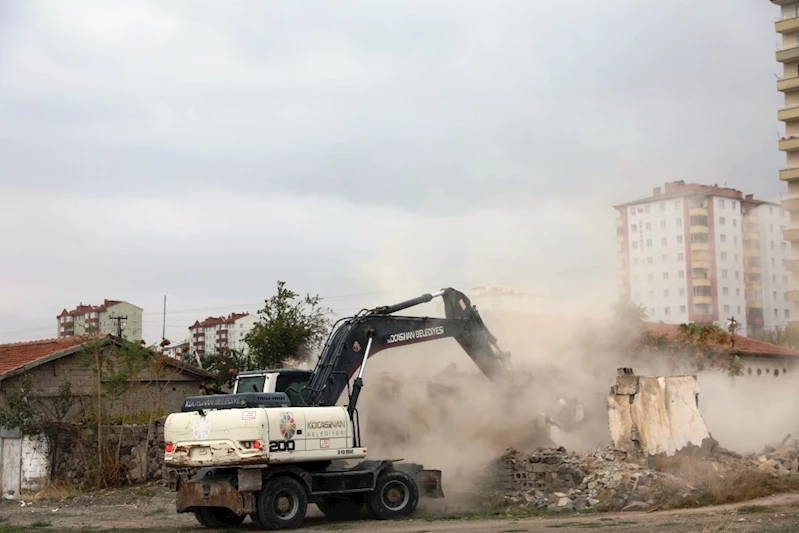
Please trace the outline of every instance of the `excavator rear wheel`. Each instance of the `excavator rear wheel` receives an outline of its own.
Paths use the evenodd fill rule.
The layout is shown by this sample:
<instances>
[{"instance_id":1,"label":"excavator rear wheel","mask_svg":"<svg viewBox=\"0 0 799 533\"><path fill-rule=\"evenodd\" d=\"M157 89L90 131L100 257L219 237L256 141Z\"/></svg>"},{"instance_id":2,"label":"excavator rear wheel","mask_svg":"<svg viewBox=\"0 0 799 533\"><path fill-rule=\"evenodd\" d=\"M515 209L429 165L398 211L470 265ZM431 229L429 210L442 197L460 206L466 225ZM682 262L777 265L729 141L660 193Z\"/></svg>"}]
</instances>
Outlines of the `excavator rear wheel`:
<instances>
[{"instance_id":1,"label":"excavator rear wheel","mask_svg":"<svg viewBox=\"0 0 799 533\"><path fill-rule=\"evenodd\" d=\"M410 516L417 506L419 497L418 487L414 479L403 471L389 470L380 474L377 480L374 491L366 497L366 507L371 516L377 519L384 520L396 519Z\"/></svg>"},{"instance_id":2,"label":"excavator rear wheel","mask_svg":"<svg viewBox=\"0 0 799 533\"><path fill-rule=\"evenodd\" d=\"M357 493L344 496L328 497L322 502L316 504L319 509L329 519L334 521L341 520L354 520L358 518L364 506L365 500L363 493Z\"/></svg>"}]
</instances>

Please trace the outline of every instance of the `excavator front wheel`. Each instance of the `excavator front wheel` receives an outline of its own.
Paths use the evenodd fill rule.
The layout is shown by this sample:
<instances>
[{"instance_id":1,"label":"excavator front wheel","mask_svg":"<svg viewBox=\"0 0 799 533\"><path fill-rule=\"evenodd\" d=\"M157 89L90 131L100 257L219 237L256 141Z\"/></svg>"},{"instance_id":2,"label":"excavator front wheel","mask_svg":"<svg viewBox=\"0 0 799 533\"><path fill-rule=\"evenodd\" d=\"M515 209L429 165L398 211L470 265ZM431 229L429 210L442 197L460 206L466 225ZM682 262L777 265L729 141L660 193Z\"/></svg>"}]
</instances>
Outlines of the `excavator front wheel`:
<instances>
[{"instance_id":1,"label":"excavator front wheel","mask_svg":"<svg viewBox=\"0 0 799 533\"><path fill-rule=\"evenodd\" d=\"M257 498L257 509L258 525L270 530L291 529L297 529L302 525L307 511L308 501L308 495L304 487L299 481L292 477L282 475L268 479Z\"/></svg>"},{"instance_id":2,"label":"excavator front wheel","mask_svg":"<svg viewBox=\"0 0 799 533\"><path fill-rule=\"evenodd\" d=\"M329 519L334 521L343 520L354 520L358 518L364 506L365 500L363 493L356 493L343 496L328 497L322 502L316 504L319 509Z\"/></svg>"},{"instance_id":3,"label":"excavator front wheel","mask_svg":"<svg viewBox=\"0 0 799 533\"><path fill-rule=\"evenodd\" d=\"M418 488L414 479L404 472L396 470L387 470L380 474L377 480L374 491L366 497L366 506L369 513L376 519L387 520L403 518L411 515L418 504L419 494Z\"/></svg>"},{"instance_id":4,"label":"excavator front wheel","mask_svg":"<svg viewBox=\"0 0 799 533\"><path fill-rule=\"evenodd\" d=\"M240 516L228 509L219 507L200 507L194 510L194 515L198 522L202 525L209 528L218 529L233 527L240 525L247 516Z\"/></svg>"}]
</instances>

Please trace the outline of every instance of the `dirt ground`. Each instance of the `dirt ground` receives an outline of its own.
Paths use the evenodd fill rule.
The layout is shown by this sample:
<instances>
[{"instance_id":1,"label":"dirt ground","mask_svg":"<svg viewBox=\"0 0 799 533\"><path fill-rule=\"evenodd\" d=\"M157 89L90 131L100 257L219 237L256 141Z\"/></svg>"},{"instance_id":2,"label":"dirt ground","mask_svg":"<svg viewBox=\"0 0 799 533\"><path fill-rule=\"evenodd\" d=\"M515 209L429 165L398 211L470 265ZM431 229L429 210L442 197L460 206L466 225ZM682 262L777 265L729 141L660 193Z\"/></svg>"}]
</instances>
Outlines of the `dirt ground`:
<instances>
[{"instance_id":1,"label":"dirt ground","mask_svg":"<svg viewBox=\"0 0 799 533\"><path fill-rule=\"evenodd\" d=\"M366 519L350 522L328 522L312 504L303 531L377 531L385 533L481 532L494 533L551 532L575 533L591 529L619 532L645 530L652 533L710 532L783 533L799 531L799 492L773 496L740 504L697 509L643 513L603 514L599 513L556 515L518 518L493 517L487 514L476 514L466 511L467 504L462 498L460 506L444 500L423 500L412 519L394 522L379 522ZM192 532L211 531L198 525L191 514L177 515L174 510L174 495L158 484L143 487L34 502L0 501L0 533L43 532L97 532L114 531L118 533ZM237 531L256 531L248 519Z\"/></svg>"}]
</instances>

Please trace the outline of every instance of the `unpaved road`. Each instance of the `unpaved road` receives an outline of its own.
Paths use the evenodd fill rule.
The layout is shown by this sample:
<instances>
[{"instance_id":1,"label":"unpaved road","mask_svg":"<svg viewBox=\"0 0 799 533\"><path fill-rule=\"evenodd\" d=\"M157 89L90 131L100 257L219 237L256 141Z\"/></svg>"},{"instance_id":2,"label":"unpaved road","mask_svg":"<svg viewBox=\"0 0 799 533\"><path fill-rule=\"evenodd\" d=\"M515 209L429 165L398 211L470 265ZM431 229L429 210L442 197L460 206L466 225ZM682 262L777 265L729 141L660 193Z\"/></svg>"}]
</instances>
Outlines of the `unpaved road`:
<instances>
[{"instance_id":1,"label":"unpaved road","mask_svg":"<svg viewBox=\"0 0 799 533\"><path fill-rule=\"evenodd\" d=\"M573 533L594 530L614 532L680 533L684 532L719 533L786 533L799 531L799 493L790 493L739 504L688 510L615 514L592 513L513 519L466 518L453 512L451 505L439 501L432 505L422 505L413 520L393 522L379 522L366 519L352 522L328 522L312 505L303 531L339 531L395 533L471 532L500 533ZM45 532L101 532L113 530L117 533L214 532L198 525L191 514L178 515L174 511L174 496L161 487L150 486L53 501L43 501L24 506L18 501L3 501L0 505L0 533ZM237 531L256 531L255 527L247 520Z\"/></svg>"}]
</instances>

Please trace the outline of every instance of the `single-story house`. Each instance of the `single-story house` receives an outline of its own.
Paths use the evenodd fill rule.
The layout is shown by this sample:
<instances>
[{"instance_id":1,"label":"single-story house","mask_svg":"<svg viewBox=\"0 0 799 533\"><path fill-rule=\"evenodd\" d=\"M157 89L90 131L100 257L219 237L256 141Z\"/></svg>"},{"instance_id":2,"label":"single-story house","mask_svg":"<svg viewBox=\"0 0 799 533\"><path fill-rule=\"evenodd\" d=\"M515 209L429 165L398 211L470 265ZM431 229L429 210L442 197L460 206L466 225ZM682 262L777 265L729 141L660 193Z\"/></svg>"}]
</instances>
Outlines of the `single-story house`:
<instances>
[{"instance_id":1,"label":"single-story house","mask_svg":"<svg viewBox=\"0 0 799 533\"><path fill-rule=\"evenodd\" d=\"M69 382L71 389L71 411L61 421L80 424L96 405L97 393L96 364L99 360L107 368L111 368L119 359L119 350L132 347L128 342L112 335L101 335L88 340L78 337L65 337L7 344L0 344L0 410L9 408L7 396L18 390L24 379L30 379L30 391L27 395L49 406L58 397L64 383ZM106 394L107 416L116 417L150 413L179 411L184 397L202 394L205 386L217 379L215 374L170 357L156 358L157 364L142 363L147 359L141 357L141 366L134 367L138 372L122 382L122 395ZM32 439L26 438L17 428L0 428L0 493L18 493L20 489L32 488L48 477L49 462L46 451Z\"/></svg>"}]
</instances>

